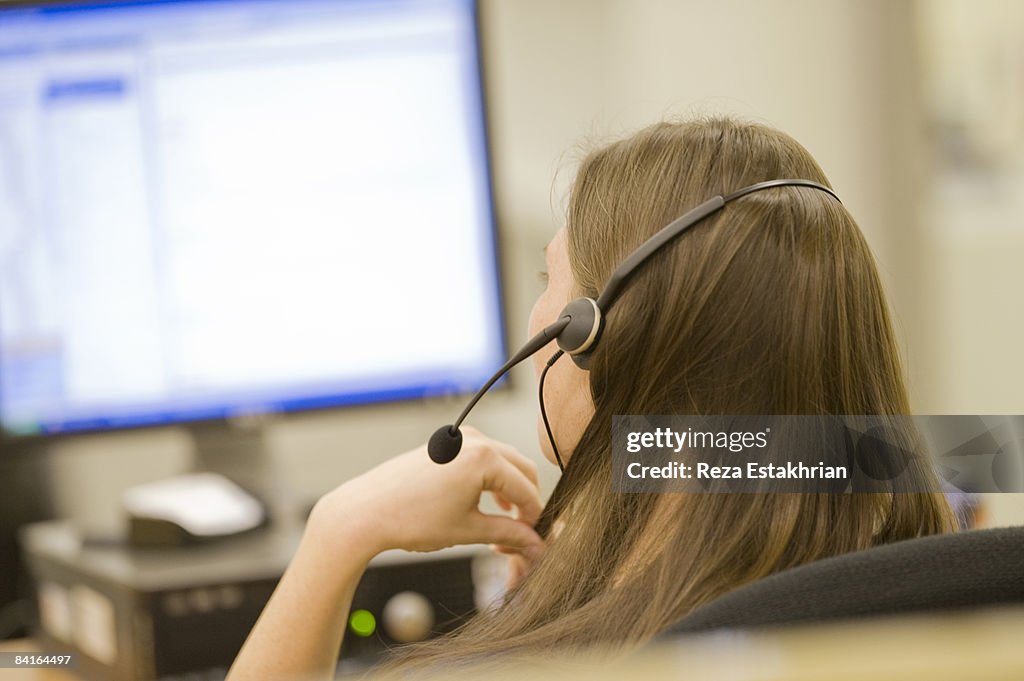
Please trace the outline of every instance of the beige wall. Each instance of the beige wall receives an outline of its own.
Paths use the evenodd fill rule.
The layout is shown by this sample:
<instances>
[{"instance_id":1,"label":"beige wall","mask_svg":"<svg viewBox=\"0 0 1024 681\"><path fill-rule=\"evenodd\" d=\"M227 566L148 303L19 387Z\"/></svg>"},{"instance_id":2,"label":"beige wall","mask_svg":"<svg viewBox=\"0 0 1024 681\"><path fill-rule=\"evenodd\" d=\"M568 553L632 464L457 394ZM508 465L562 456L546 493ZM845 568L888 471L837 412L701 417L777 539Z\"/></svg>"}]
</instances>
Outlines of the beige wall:
<instances>
[{"instance_id":1,"label":"beige wall","mask_svg":"<svg viewBox=\"0 0 1024 681\"><path fill-rule=\"evenodd\" d=\"M919 228L916 196L924 181L911 56L911 4L886 0L775 0L771 2L629 0L484 0L483 7L497 196L508 291L510 343L524 338L526 316L539 287L534 273L542 264L540 249L559 224L565 189L580 142L596 142L668 115L727 112L759 119L793 134L815 154L869 238L890 289L910 363L916 405L924 412L1023 413L1020 361L1021 322L993 340L985 323L1015 301L1004 294L979 307L970 291L998 283L1000 290L1021 290L1021 276L999 239L964 251L955 240L939 239ZM461 400L443 400L297 416L271 425L267 436L283 482L300 498L309 499L388 456L419 444L461 408ZM54 460L63 510L99 524L116 520L116 494L123 486L185 469L189 464L189 441L179 430L168 429L121 436L90 437L61 446ZM539 458L535 436L535 387L529 368L515 372L513 388L488 397L471 418L473 424ZM998 519L1024 519L1024 505L1002 499ZM545 488L554 484L556 470L543 463ZM1002 264L997 272L987 266L994 252ZM921 254L927 252L932 268L923 268Z\"/></svg>"}]
</instances>

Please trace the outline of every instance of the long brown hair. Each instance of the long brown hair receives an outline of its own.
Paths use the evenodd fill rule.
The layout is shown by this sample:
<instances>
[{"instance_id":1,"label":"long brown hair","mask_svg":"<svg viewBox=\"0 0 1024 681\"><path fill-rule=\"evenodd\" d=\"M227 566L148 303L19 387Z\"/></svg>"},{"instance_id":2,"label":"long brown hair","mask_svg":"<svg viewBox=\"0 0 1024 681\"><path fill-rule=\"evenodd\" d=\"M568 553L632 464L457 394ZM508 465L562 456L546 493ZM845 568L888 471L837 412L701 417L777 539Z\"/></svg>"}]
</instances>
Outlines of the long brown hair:
<instances>
[{"instance_id":1,"label":"long brown hair","mask_svg":"<svg viewBox=\"0 0 1024 681\"><path fill-rule=\"evenodd\" d=\"M759 192L736 201L657 255L631 281L610 313L589 372L595 411L545 509L539 528L563 527L534 568L495 611L477 617L450 637L408 648L395 665L439 664L541 653L555 647L601 645L624 650L644 642L698 606L738 586L792 566L880 544L953 529L952 516L942 494L615 494L611 482L611 423L614 414L908 414L909 403L893 330L874 260L860 230L845 208L820 190L786 187ZM722 118L675 123L660 122L588 155L581 163L569 201L566 227L569 261L579 295L596 296L617 264L654 232L706 198L771 178L802 178L829 183L810 153L789 136L765 126Z\"/></svg>"}]
</instances>

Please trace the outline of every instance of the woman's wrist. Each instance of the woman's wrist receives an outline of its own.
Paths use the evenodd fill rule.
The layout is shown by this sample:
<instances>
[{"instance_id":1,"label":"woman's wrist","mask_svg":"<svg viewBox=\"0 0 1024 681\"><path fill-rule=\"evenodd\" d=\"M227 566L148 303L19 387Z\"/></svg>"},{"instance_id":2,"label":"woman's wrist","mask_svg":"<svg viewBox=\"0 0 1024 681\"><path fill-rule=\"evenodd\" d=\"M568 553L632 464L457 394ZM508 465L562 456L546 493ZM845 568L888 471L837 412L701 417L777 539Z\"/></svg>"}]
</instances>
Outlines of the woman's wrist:
<instances>
[{"instance_id":1,"label":"woman's wrist","mask_svg":"<svg viewBox=\"0 0 1024 681\"><path fill-rule=\"evenodd\" d=\"M359 502L356 490L345 484L320 498L309 515L302 542L303 546L309 546L317 552L336 559L355 562L364 567L374 557L388 547L385 541L386 534L378 526L378 519L366 505Z\"/></svg>"}]
</instances>

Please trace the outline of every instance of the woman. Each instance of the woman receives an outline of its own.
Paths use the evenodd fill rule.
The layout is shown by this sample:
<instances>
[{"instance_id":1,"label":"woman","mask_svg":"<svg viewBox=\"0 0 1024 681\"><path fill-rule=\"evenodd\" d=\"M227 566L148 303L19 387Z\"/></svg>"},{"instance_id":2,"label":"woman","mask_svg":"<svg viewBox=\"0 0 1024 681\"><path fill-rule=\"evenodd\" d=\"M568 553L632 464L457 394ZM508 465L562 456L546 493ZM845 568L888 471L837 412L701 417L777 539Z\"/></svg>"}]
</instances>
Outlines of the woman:
<instances>
[{"instance_id":1,"label":"woman","mask_svg":"<svg viewBox=\"0 0 1024 681\"><path fill-rule=\"evenodd\" d=\"M953 528L949 508L940 494L615 494L610 479L611 421L616 414L908 414L909 405L892 327L872 256L859 229L842 205L819 189L781 186L745 196L696 226L641 268L611 310L587 372L564 360L550 370L544 392L555 443L567 467L543 510L532 462L512 448L469 429L461 455L449 465L435 465L422 447L394 459L324 495L312 513L301 547L230 671L232 680L323 676L333 671L353 590L369 559L388 547L427 551L461 543L490 543L511 554L517 583L497 610L478 617L452 637L411 647L398 664L438 664L596 644L625 649L643 643L696 607L738 586L785 568L843 553ZM702 121L657 124L591 154L582 161L570 199L567 220L546 249L549 281L531 314L531 334L550 323L570 298L596 296L620 261L664 225L709 197L772 178L803 178L827 185L826 177L808 152L788 136L763 126L719 118ZM485 516L476 507L485 490L516 511L516 518ZM549 461L555 455L538 423L540 445ZM534 355L538 374L553 350Z\"/></svg>"}]
</instances>

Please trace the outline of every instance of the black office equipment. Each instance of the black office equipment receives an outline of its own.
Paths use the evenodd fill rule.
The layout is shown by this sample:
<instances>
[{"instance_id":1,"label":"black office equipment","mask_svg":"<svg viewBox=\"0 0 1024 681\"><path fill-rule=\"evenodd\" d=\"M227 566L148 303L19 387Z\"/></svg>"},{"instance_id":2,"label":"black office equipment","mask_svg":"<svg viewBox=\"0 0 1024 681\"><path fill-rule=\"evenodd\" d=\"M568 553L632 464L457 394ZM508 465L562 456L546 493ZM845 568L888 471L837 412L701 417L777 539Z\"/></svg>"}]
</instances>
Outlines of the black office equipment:
<instances>
[{"instance_id":1,"label":"black office equipment","mask_svg":"<svg viewBox=\"0 0 1024 681\"><path fill-rule=\"evenodd\" d=\"M173 549L140 549L121 544L88 542L70 523L56 521L28 526L21 532L27 561L38 589L40 617L39 643L46 652L78 654L77 672L85 678L108 681L151 681L155 679L212 678L225 673L271 594L300 540L301 528L273 528L217 543ZM389 647L449 631L501 593L503 559L479 547L461 547L431 554L388 551L372 560L355 593L340 660L341 671L358 671L374 663Z\"/></svg>"}]
</instances>

